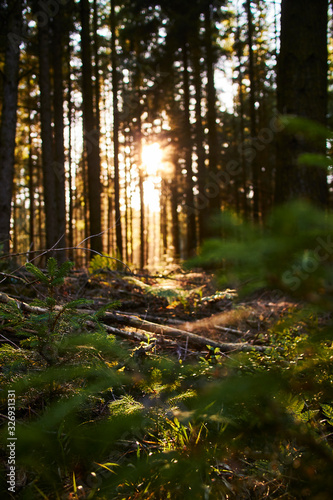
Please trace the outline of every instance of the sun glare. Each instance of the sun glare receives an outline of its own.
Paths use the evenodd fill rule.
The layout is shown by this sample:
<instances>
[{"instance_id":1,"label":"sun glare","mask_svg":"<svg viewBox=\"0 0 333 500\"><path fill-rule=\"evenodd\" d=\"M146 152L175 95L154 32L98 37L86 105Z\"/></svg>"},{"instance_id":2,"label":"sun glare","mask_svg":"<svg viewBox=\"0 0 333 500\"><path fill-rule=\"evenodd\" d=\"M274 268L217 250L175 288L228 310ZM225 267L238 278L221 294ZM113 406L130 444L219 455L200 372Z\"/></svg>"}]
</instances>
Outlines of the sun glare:
<instances>
[{"instance_id":1,"label":"sun glare","mask_svg":"<svg viewBox=\"0 0 333 500\"><path fill-rule=\"evenodd\" d=\"M153 144L144 145L142 149L142 166L144 173L145 180L144 181L144 204L153 212L158 212L160 208L159 197L159 188L161 180L160 173L162 166L162 152L158 143L151 143Z\"/></svg>"},{"instance_id":2,"label":"sun glare","mask_svg":"<svg viewBox=\"0 0 333 500\"><path fill-rule=\"evenodd\" d=\"M144 199L144 204L150 212L160 212L160 195L161 175L160 173L163 167L162 156L162 152L158 143L151 143L153 144L144 145L142 149L142 167L143 177ZM138 191L131 194L132 202L132 207L136 210L140 210L140 196Z\"/></svg>"},{"instance_id":3,"label":"sun glare","mask_svg":"<svg viewBox=\"0 0 333 500\"><path fill-rule=\"evenodd\" d=\"M156 176L159 169L161 169L162 157L162 152L158 143L155 143L143 146L142 151L142 162L148 177L152 176Z\"/></svg>"}]
</instances>

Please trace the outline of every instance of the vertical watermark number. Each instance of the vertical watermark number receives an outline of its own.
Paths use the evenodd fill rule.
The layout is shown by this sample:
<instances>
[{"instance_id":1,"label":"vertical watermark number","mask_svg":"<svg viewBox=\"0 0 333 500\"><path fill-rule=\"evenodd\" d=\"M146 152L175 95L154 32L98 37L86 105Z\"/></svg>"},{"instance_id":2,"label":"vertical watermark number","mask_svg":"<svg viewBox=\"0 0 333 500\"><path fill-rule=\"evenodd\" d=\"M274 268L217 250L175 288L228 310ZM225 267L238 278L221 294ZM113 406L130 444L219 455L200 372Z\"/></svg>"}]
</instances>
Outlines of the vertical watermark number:
<instances>
[{"instance_id":1,"label":"vertical watermark number","mask_svg":"<svg viewBox=\"0 0 333 500\"><path fill-rule=\"evenodd\" d=\"M16 424L15 413L16 407L15 390L8 390L8 394L7 398L8 404L8 435L7 439L8 461L7 460L8 468L7 477L8 491L15 493L16 481Z\"/></svg>"}]
</instances>

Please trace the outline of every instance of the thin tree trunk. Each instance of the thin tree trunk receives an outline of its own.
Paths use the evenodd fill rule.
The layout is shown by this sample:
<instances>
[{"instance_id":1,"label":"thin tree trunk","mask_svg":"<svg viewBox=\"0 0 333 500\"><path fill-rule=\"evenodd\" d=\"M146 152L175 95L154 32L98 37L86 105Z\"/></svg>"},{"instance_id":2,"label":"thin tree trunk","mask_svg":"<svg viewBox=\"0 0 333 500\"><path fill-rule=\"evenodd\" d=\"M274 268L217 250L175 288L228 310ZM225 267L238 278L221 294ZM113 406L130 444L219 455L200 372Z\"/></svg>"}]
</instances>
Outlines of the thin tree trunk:
<instances>
[{"instance_id":1,"label":"thin tree trunk","mask_svg":"<svg viewBox=\"0 0 333 500\"><path fill-rule=\"evenodd\" d=\"M161 183L160 206L160 220L161 250L162 256L166 256L168 249L167 241L168 227L167 214L168 210L167 199L167 184L166 180L162 177Z\"/></svg>"},{"instance_id":2,"label":"thin tree trunk","mask_svg":"<svg viewBox=\"0 0 333 500\"><path fill-rule=\"evenodd\" d=\"M90 241L91 249L102 253L101 218L101 191L100 168L99 131L96 127L96 118L94 114L94 107L92 77L92 71L90 37L90 9L89 0L80 0L81 30L82 79L83 111L83 120L85 148L87 157L87 170L89 209L90 236L94 236Z\"/></svg>"},{"instance_id":3,"label":"thin tree trunk","mask_svg":"<svg viewBox=\"0 0 333 500\"><path fill-rule=\"evenodd\" d=\"M241 183L243 192L242 193L242 206L244 217L248 218L247 188L246 181L246 167L244 159L243 148L245 141L245 137L244 130L245 132L244 113L244 96L243 87L242 64L241 60L242 58L242 51L240 33L239 20L239 16L237 13L237 46L238 70L238 87L239 109L239 115L240 119L239 128L239 137L241 146L239 150L241 169Z\"/></svg>"},{"instance_id":4,"label":"thin tree trunk","mask_svg":"<svg viewBox=\"0 0 333 500\"><path fill-rule=\"evenodd\" d=\"M93 37L94 67L94 74L95 80L94 89L94 93L95 107L94 105L96 120L96 126L97 130L100 130L100 110L99 106L100 102L100 88L99 69L99 65L98 42L98 11L97 0L94 0L93 5ZM112 5L114 3L112 0Z\"/></svg>"},{"instance_id":5,"label":"thin tree trunk","mask_svg":"<svg viewBox=\"0 0 333 500\"><path fill-rule=\"evenodd\" d=\"M206 90L207 94L207 118L208 138L209 154L208 152L209 171L216 175L218 169L219 155L219 151L217 135L217 127L216 122L217 118L216 111L216 91L214 79L214 55L212 42L213 38L212 30L211 7L210 1L207 4L204 15L205 35L206 64L207 82ZM217 186L218 191L216 195L209 198L209 209L210 214L220 211L221 205L221 199L219 186Z\"/></svg>"},{"instance_id":6,"label":"thin tree trunk","mask_svg":"<svg viewBox=\"0 0 333 500\"><path fill-rule=\"evenodd\" d=\"M13 188L16 126L17 118L17 105L19 60L20 55L19 46L19 37L22 25L22 0L15 0L8 3L7 34L6 41L4 74L3 93L3 102L0 129L0 255L9 253L11 207ZM18 39L17 43L13 42L9 35L17 35Z\"/></svg>"},{"instance_id":7,"label":"thin tree trunk","mask_svg":"<svg viewBox=\"0 0 333 500\"><path fill-rule=\"evenodd\" d=\"M68 218L68 242L69 248L73 248L74 244L74 232L73 228L74 220L73 222L74 210L74 192L73 188L72 167L72 115L73 111L72 94L71 69L70 61L71 59L71 48L70 39L68 36L67 45L67 104L68 110L67 114L68 126L68 190L69 204L68 211L69 209ZM73 260L73 250L69 250L69 259Z\"/></svg>"},{"instance_id":8,"label":"thin tree trunk","mask_svg":"<svg viewBox=\"0 0 333 500\"><path fill-rule=\"evenodd\" d=\"M30 118L29 127L29 147L28 170L28 179L29 201L29 252L33 252L35 245L35 212L34 193L33 170L34 165L33 160L33 148L31 120ZM33 253L29 254L29 258L33 257Z\"/></svg>"},{"instance_id":9,"label":"thin tree trunk","mask_svg":"<svg viewBox=\"0 0 333 500\"><path fill-rule=\"evenodd\" d=\"M56 202L57 207L56 211L57 225L57 238L59 242L59 247L66 248L66 212L65 189L65 175L64 132L64 124L63 120L64 110L63 67L63 42L62 29L64 22L63 9L60 4L58 15L54 17L53 26L53 61L54 95L54 122L55 156L55 180ZM57 259L61 262L65 261L66 257L66 251L57 252Z\"/></svg>"},{"instance_id":10,"label":"thin tree trunk","mask_svg":"<svg viewBox=\"0 0 333 500\"><path fill-rule=\"evenodd\" d=\"M190 116L190 90L189 81L188 58L188 42L184 39L182 48L183 68L184 116L184 122L183 126L184 132L185 157L186 179L186 190L185 194L187 211L186 216L187 236L186 243L186 250L187 256L192 256L196 249L196 220L194 206L194 195L193 190L194 184L193 180L192 159L192 142Z\"/></svg>"},{"instance_id":11,"label":"thin tree trunk","mask_svg":"<svg viewBox=\"0 0 333 500\"><path fill-rule=\"evenodd\" d=\"M253 43L253 23L251 7L251 0L246 0L246 6L248 26L248 39L249 61L250 99L250 124L251 144L255 139L257 134L256 125L256 111L255 106L256 98L255 77ZM258 160L256 155L251 161L252 180L253 188L253 217L254 221L259 221L259 183Z\"/></svg>"},{"instance_id":12,"label":"thin tree trunk","mask_svg":"<svg viewBox=\"0 0 333 500\"><path fill-rule=\"evenodd\" d=\"M206 229L207 225L206 214L204 209L206 198L205 188L207 180L207 175L205 161L206 156L204 146L204 132L202 120L202 108L201 104L202 98L202 82L201 78L200 55L199 47L196 47L193 57L194 83L195 87L195 138L197 159L198 179L198 183L199 199L203 205L202 207L198 206L198 241L201 245L207 233Z\"/></svg>"},{"instance_id":13,"label":"thin tree trunk","mask_svg":"<svg viewBox=\"0 0 333 500\"><path fill-rule=\"evenodd\" d=\"M37 161L37 186L39 186L38 207L38 234L39 248L45 248L46 242L45 236L43 233L43 228L45 224L45 215L43 210L44 200L44 195L43 191L41 187L43 183L42 166L41 162Z\"/></svg>"},{"instance_id":14,"label":"thin tree trunk","mask_svg":"<svg viewBox=\"0 0 333 500\"><path fill-rule=\"evenodd\" d=\"M173 160L174 168L174 174L173 178L171 182L171 204L172 226L172 242L174 249L174 257L177 261L180 257L180 229L179 225L178 200L179 195L178 194L178 179L177 170L178 166L176 156Z\"/></svg>"},{"instance_id":15,"label":"thin tree trunk","mask_svg":"<svg viewBox=\"0 0 333 500\"><path fill-rule=\"evenodd\" d=\"M139 167L139 181L140 203L140 269L143 270L146 262L145 257L145 249L146 245L145 238L145 215L144 198L143 175L142 169Z\"/></svg>"},{"instance_id":16,"label":"thin tree trunk","mask_svg":"<svg viewBox=\"0 0 333 500\"><path fill-rule=\"evenodd\" d=\"M125 165L125 172L124 187L124 191L125 213L125 255L126 263L129 262L129 242L128 217L128 210L129 206L128 189L129 188L128 181L128 171L126 163L126 156L124 161Z\"/></svg>"},{"instance_id":17,"label":"thin tree trunk","mask_svg":"<svg viewBox=\"0 0 333 500\"><path fill-rule=\"evenodd\" d=\"M56 192L55 188L56 180L53 146L51 95L50 66L50 58L49 35L50 27L48 22L45 26L42 22L38 29L39 53L39 75L40 97L41 104L40 108L41 124L42 153L45 217L46 245L49 250L56 244L58 235L57 226L57 215Z\"/></svg>"},{"instance_id":18,"label":"thin tree trunk","mask_svg":"<svg viewBox=\"0 0 333 500\"><path fill-rule=\"evenodd\" d=\"M111 43L112 82L113 112L113 126L114 148L114 179L115 201L116 236L117 255L119 259L123 258L122 228L120 206L120 194L119 171L119 122L118 99L118 76L116 50L116 33L115 10L114 0L111 0L111 34L112 38Z\"/></svg>"}]
</instances>

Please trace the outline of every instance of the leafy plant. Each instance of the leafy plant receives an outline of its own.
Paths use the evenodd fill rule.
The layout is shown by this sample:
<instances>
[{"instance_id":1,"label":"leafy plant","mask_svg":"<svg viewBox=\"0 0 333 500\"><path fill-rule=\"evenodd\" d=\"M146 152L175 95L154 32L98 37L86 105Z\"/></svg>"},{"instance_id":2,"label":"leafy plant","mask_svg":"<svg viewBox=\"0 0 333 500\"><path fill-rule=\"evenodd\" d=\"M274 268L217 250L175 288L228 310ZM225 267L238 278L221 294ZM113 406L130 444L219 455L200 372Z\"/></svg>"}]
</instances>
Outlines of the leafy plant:
<instances>
[{"instance_id":1,"label":"leafy plant","mask_svg":"<svg viewBox=\"0 0 333 500\"><path fill-rule=\"evenodd\" d=\"M25 476L18 498L45 498L148 499L282 498L295 499L299 498L330 499L333 486L331 475L333 456L331 435L333 423L332 352L331 290L329 280L332 264L328 236L332 223L331 217L298 202L272 215L265 228L250 226L233 216L224 219L225 240L206 244L199 262L218 267L223 284L244 283L253 290L268 284L280 297L287 292L298 299L298 305L268 330L262 338L268 348L263 352L252 352L226 356L217 349L208 348L209 355L198 360L180 363L173 357L148 353L141 362L132 349L106 334L100 322L101 314L81 314L82 301L58 305L55 290L66 274L51 261L46 273L32 272L48 288L48 296L37 306L46 309L44 314L31 313L29 319L12 305L6 311L6 325L10 324L12 307L12 327L29 337L16 349L14 345L0 348L0 357L4 364L1 376L4 388L9 387L17 393L17 467ZM315 251L321 240L327 243L326 255L310 273L309 258L325 254ZM283 277L287 271L302 284L293 291ZM51 360L40 350L46 344L55 349ZM6 428L2 428L2 437L6 438Z\"/></svg>"},{"instance_id":2,"label":"leafy plant","mask_svg":"<svg viewBox=\"0 0 333 500\"><path fill-rule=\"evenodd\" d=\"M97 274L103 270L110 270L114 271L115 270L122 269L126 267L119 259L119 255L113 256L103 253L102 255L98 254L94 255L89 264L88 270L90 274Z\"/></svg>"}]
</instances>

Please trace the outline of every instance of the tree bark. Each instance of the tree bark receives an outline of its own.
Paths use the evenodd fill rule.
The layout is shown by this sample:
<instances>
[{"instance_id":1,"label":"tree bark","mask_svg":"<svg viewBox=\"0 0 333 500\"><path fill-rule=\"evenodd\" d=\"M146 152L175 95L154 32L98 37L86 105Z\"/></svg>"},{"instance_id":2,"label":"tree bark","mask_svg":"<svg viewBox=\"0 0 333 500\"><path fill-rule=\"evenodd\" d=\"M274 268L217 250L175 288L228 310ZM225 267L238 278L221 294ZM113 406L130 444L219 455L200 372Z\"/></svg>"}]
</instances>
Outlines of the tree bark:
<instances>
[{"instance_id":1,"label":"tree bark","mask_svg":"<svg viewBox=\"0 0 333 500\"><path fill-rule=\"evenodd\" d=\"M39 67L40 106L41 131L42 147L43 181L45 216L46 246L49 250L56 244L58 235L57 226L57 217L56 194L55 188L56 180L56 165L54 161L53 145L52 115L51 92L50 67L50 40L49 35L50 29L49 18L47 24L41 23L38 28Z\"/></svg>"},{"instance_id":2,"label":"tree bark","mask_svg":"<svg viewBox=\"0 0 333 500\"><path fill-rule=\"evenodd\" d=\"M9 253L11 210L14 170L15 144L17 113L18 80L20 49L19 51L20 36L22 25L22 0L15 0L8 3L7 12L8 16L7 21L7 25L4 74L3 91L3 102L0 129L0 255ZM13 35L18 36L15 43Z\"/></svg>"},{"instance_id":3,"label":"tree bark","mask_svg":"<svg viewBox=\"0 0 333 500\"><path fill-rule=\"evenodd\" d=\"M115 204L115 212L117 259L123 260L122 224L121 222L120 201L119 165L119 122L118 99L118 80L119 82L117 65L116 46L116 33L115 10L114 0L111 0L111 52L112 74L112 86L113 108L113 121L114 155L114 182Z\"/></svg>"},{"instance_id":4,"label":"tree bark","mask_svg":"<svg viewBox=\"0 0 333 500\"><path fill-rule=\"evenodd\" d=\"M207 181L207 171L205 162L206 156L204 146L204 133L202 115L202 80L200 60L200 50L199 46L195 46L193 53L193 68L195 92L195 141L197 160L199 201L204 202L206 198L205 188ZM207 225L206 214L204 208L199 206L198 209L198 241L201 245L206 235L206 229ZM197 32L197 36L199 36L199 32Z\"/></svg>"},{"instance_id":5,"label":"tree bark","mask_svg":"<svg viewBox=\"0 0 333 500\"><path fill-rule=\"evenodd\" d=\"M328 0L282 0L281 13L281 46L278 60L277 89L278 112L282 114L294 115L313 120L321 124L326 124L327 101L327 22ZM278 203L297 198L304 198L324 207L328 203L327 173L323 168L299 165L297 159L300 154L308 152L325 154L326 142L324 138L312 144L306 137L299 134L282 131L278 139L275 201Z\"/></svg>"},{"instance_id":6,"label":"tree bark","mask_svg":"<svg viewBox=\"0 0 333 500\"><path fill-rule=\"evenodd\" d=\"M54 17L53 24L53 68L54 94L53 98L54 106L54 131L55 153L55 184L57 229L57 238L59 241L59 247L66 248L66 212L65 189L65 165L64 142L64 125L63 118L64 114L63 63L63 40L62 31L64 23L63 8L60 4L58 14ZM61 252L57 252L57 258L60 262L64 262L66 258L65 250Z\"/></svg>"},{"instance_id":7,"label":"tree bark","mask_svg":"<svg viewBox=\"0 0 333 500\"><path fill-rule=\"evenodd\" d=\"M187 235L186 246L187 256L193 256L196 249L196 220L194 206L194 195L193 190L194 184L193 180L192 157L192 144L190 116L190 88L188 62L188 44L185 35L182 46L183 70L184 120L183 126L184 134L185 165L186 173L186 190L185 195L187 211L186 216Z\"/></svg>"},{"instance_id":8,"label":"tree bark","mask_svg":"<svg viewBox=\"0 0 333 500\"><path fill-rule=\"evenodd\" d=\"M216 174L218 170L219 155L219 151L217 134L216 91L214 77L214 58L212 25L211 12L212 7L211 2L207 2L204 14L205 38L206 64L207 84L206 88L207 98L207 117L208 139L209 152L208 153L208 162L210 172ZM209 215L219 212L221 207L221 198L220 187L218 184L215 188L219 191L215 195L209 197ZM211 231L208 231L207 236L212 236Z\"/></svg>"},{"instance_id":9,"label":"tree bark","mask_svg":"<svg viewBox=\"0 0 333 500\"><path fill-rule=\"evenodd\" d=\"M236 30L237 50L236 50L238 62L238 88L239 110L239 138L241 147L239 149L239 156L241 168L241 180L238 184L242 187L242 208L244 217L248 218L247 188L247 183L246 168L243 150L243 146L245 142L245 138L244 101L243 82L242 67L242 58L243 54L239 22L239 15L237 12L237 25Z\"/></svg>"},{"instance_id":10,"label":"tree bark","mask_svg":"<svg viewBox=\"0 0 333 500\"><path fill-rule=\"evenodd\" d=\"M72 169L72 140L73 134L72 132L73 122L72 118L73 114L72 89L71 72L71 67L70 63L71 57L71 43L69 33L67 33L67 110L68 132L68 153L67 157L68 165L68 195L69 199L68 214L68 244L71 249L74 245L74 195ZM71 261L74 257L73 250L69 250L68 256Z\"/></svg>"},{"instance_id":11,"label":"tree bark","mask_svg":"<svg viewBox=\"0 0 333 500\"><path fill-rule=\"evenodd\" d=\"M80 0L81 32L82 79L83 115L84 139L87 158L88 193L89 207L89 214L90 236L95 236L89 240L92 249L98 252L102 252L101 222L101 190L100 167L99 131L96 127L96 118L94 114L94 107L92 77L90 26L90 9L89 0Z\"/></svg>"},{"instance_id":12,"label":"tree bark","mask_svg":"<svg viewBox=\"0 0 333 500\"><path fill-rule=\"evenodd\" d=\"M251 144L251 148L253 148L252 144L257 135L256 116L255 101L256 103L256 93L254 61L253 42L253 22L251 6L251 0L246 0L246 7L248 27L248 39L249 61L249 67L250 93L249 97L250 111L250 124ZM253 203L253 218L256 223L259 219L259 178L257 153L252 157L250 164L252 175Z\"/></svg>"},{"instance_id":13,"label":"tree bark","mask_svg":"<svg viewBox=\"0 0 333 500\"><path fill-rule=\"evenodd\" d=\"M174 170L173 177L170 184L171 196L171 207L172 229L172 243L174 250L174 257L176 261L180 258L181 254L180 241L180 225L178 207L179 202L179 198L178 177L179 179L178 170L178 166L177 157L174 153L172 160L174 166Z\"/></svg>"},{"instance_id":14,"label":"tree bark","mask_svg":"<svg viewBox=\"0 0 333 500\"><path fill-rule=\"evenodd\" d=\"M28 169L28 179L29 201L29 259L33 257L33 252L35 245L35 211L34 188L34 183L33 179L34 173L33 148L32 131L32 126L31 119L29 116L29 146Z\"/></svg>"}]
</instances>

